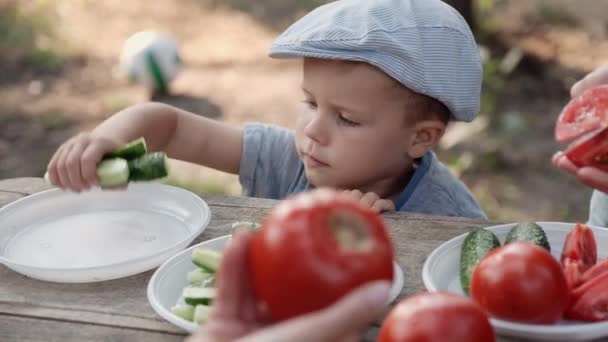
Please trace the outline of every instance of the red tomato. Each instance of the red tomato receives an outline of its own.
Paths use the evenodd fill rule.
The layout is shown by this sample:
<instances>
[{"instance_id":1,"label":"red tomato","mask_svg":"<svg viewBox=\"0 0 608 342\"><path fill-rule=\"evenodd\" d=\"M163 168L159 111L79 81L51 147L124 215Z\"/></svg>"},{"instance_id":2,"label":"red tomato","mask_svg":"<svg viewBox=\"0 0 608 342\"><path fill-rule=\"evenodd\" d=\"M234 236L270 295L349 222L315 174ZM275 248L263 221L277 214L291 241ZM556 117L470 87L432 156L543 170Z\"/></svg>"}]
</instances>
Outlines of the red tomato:
<instances>
[{"instance_id":1,"label":"red tomato","mask_svg":"<svg viewBox=\"0 0 608 342\"><path fill-rule=\"evenodd\" d=\"M608 128L602 128L587 135L577 140L568 147L565 152L566 156L577 166L580 167L589 166L598 168L603 170L608 171Z\"/></svg>"},{"instance_id":2,"label":"red tomato","mask_svg":"<svg viewBox=\"0 0 608 342\"><path fill-rule=\"evenodd\" d=\"M579 223L567 234L562 251L561 258L562 267L567 279L568 284L570 288L574 288L580 284L582 275L597 262L597 248L595 238L592 230L583 224Z\"/></svg>"},{"instance_id":3,"label":"red tomato","mask_svg":"<svg viewBox=\"0 0 608 342\"><path fill-rule=\"evenodd\" d=\"M272 319L279 321L324 308L355 288L367 282L378 280L393 280L393 248L382 219L379 215L350 198L330 190L323 189L300 194L282 202L264 220L260 229L254 235L249 253L250 266L255 294L267 307Z\"/></svg>"},{"instance_id":4,"label":"red tomato","mask_svg":"<svg viewBox=\"0 0 608 342\"><path fill-rule=\"evenodd\" d=\"M608 258L606 258L601 261L597 263L590 268L586 271L584 272L580 278L580 283L583 284L600 275L608 272Z\"/></svg>"},{"instance_id":5,"label":"red tomato","mask_svg":"<svg viewBox=\"0 0 608 342\"><path fill-rule=\"evenodd\" d=\"M474 269L471 282L471 297L493 316L500 319L533 324L551 324L560 319L568 304L569 296L567 283L559 263L550 253L543 248L527 241L518 241L497 248L489 252Z\"/></svg>"},{"instance_id":6,"label":"red tomato","mask_svg":"<svg viewBox=\"0 0 608 342\"><path fill-rule=\"evenodd\" d=\"M382 324L378 341L383 342L490 342L495 341L495 335L486 313L474 302L466 297L447 293L423 293L403 300L391 311Z\"/></svg>"},{"instance_id":7,"label":"red tomato","mask_svg":"<svg viewBox=\"0 0 608 342\"><path fill-rule=\"evenodd\" d=\"M557 120L555 132L555 137L558 142L564 142L569 141L591 131L604 127L608 124L608 86L600 86L588 90L579 96L573 99L564 107Z\"/></svg>"}]
</instances>

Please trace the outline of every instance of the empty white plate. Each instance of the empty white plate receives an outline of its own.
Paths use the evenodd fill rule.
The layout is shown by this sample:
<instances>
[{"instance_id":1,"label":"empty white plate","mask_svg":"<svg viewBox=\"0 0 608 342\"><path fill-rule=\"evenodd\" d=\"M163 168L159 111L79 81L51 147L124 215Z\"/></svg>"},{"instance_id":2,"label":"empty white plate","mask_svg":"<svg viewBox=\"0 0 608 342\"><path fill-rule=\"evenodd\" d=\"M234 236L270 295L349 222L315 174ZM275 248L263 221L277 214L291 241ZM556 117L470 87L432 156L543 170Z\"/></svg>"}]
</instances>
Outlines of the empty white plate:
<instances>
[{"instance_id":1,"label":"empty white plate","mask_svg":"<svg viewBox=\"0 0 608 342\"><path fill-rule=\"evenodd\" d=\"M154 310L162 317L173 324L191 333L197 329L197 324L183 319L175 315L171 312L171 308L177 304L184 289L188 284L187 279L187 273L197 268L191 261L192 248L203 247L218 251L222 251L226 243L230 239L231 235L227 235L218 238L206 241L186 249L167 261L157 269L150 280L147 291L148 300ZM400 266L395 261L394 266L394 279L389 298L390 302L394 301L399 295L404 284L404 275Z\"/></svg>"},{"instance_id":2,"label":"empty white plate","mask_svg":"<svg viewBox=\"0 0 608 342\"><path fill-rule=\"evenodd\" d=\"M563 321L553 325L535 325L518 323L492 318L491 323L499 334L536 340L573 341L585 340L608 337L608 322L593 323L589 322ZM425 262L422 274L424 286L430 291L446 291L465 295L460 285L459 270L460 253L462 244L467 234L462 234L442 244L431 253ZM567 233L573 229L575 224L571 223L549 222L537 222L544 230L549 241L552 255L559 259ZM593 230L597 244L598 260L608 256L608 229L590 226ZM502 244L509 230L516 224L509 224L487 227L486 229L494 232Z\"/></svg>"},{"instance_id":3,"label":"empty white plate","mask_svg":"<svg viewBox=\"0 0 608 342\"><path fill-rule=\"evenodd\" d=\"M17 272L36 279L58 282L89 282L113 279L132 275L154 268L190 244L208 225L210 218L209 208L200 197L189 191L172 186L155 183L132 183L124 190L107 191L96 189L78 194L58 189L47 190L18 200L0 209L0 262Z\"/></svg>"}]
</instances>

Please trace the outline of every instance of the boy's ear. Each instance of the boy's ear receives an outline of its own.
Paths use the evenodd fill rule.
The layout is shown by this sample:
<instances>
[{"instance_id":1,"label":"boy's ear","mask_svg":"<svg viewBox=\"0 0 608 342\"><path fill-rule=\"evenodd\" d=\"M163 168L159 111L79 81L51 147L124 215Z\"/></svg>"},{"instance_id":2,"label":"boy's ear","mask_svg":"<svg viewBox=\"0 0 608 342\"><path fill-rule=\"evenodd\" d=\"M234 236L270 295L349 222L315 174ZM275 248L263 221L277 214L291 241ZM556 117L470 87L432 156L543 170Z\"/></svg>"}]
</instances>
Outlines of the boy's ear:
<instances>
[{"instance_id":1,"label":"boy's ear","mask_svg":"<svg viewBox=\"0 0 608 342\"><path fill-rule=\"evenodd\" d=\"M420 158L434 147L446 131L446 124L439 120L422 120L415 124L413 133L408 150L408 154L410 158L415 159Z\"/></svg>"}]
</instances>

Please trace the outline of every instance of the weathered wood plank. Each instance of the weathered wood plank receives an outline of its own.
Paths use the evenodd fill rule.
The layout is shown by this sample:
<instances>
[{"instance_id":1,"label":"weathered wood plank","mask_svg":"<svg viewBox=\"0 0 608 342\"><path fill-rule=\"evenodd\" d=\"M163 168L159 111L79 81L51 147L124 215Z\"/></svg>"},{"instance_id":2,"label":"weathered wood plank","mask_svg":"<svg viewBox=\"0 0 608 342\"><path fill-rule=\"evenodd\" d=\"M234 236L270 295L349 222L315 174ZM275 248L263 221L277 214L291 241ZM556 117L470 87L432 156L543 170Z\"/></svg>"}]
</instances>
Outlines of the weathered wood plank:
<instances>
[{"instance_id":1,"label":"weathered wood plank","mask_svg":"<svg viewBox=\"0 0 608 342\"><path fill-rule=\"evenodd\" d=\"M41 178L31 177L26 178L19 178L0 180L0 192L15 192L20 193L26 195L38 192L44 190L52 188L52 186L48 184Z\"/></svg>"},{"instance_id":2,"label":"weathered wood plank","mask_svg":"<svg viewBox=\"0 0 608 342\"><path fill-rule=\"evenodd\" d=\"M85 324L58 319L41 319L0 314L0 341L7 342L79 342L88 341L129 342L134 341L157 342L180 342L184 340L184 336L175 334L129 329L119 327L91 324Z\"/></svg>"}]
</instances>

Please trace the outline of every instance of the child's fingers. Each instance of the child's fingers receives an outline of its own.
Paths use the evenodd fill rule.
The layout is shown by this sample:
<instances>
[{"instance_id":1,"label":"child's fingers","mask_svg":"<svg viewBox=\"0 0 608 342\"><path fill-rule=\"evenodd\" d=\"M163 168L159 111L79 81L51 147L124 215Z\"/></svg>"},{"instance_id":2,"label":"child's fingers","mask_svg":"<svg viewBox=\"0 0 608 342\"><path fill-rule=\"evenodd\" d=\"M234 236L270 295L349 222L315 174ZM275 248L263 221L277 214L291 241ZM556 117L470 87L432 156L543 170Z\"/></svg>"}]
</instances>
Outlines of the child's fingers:
<instances>
[{"instance_id":1,"label":"child's fingers","mask_svg":"<svg viewBox=\"0 0 608 342\"><path fill-rule=\"evenodd\" d=\"M60 187L64 187L59 176L58 163L63 153L63 151L66 147L65 145L61 145L53 155L47 167L47 170L50 182L54 185Z\"/></svg>"},{"instance_id":2,"label":"child's fingers","mask_svg":"<svg viewBox=\"0 0 608 342\"><path fill-rule=\"evenodd\" d=\"M395 205L392 200L382 199L377 201L376 201L371 208L373 210L377 212L394 211L396 210Z\"/></svg>"},{"instance_id":3,"label":"child's fingers","mask_svg":"<svg viewBox=\"0 0 608 342\"><path fill-rule=\"evenodd\" d=\"M367 193L361 197L360 202L360 203L366 207L371 208L373 208L372 207L376 201L380 200L379 196L376 194L372 192L369 192Z\"/></svg>"},{"instance_id":4,"label":"child's fingers","mask_svg":"<svg viewBox=\"0 0 608 342\"><path fill-rule=\"evenodd\" d=\"M70 152L66 155L65 160L68 176L74 190L79 191L83 190L88 187L87 181L83 178L81 170L81 164L80 162L82 153L83 153L89 141L83 140L79 140L74 142Z\"/></svg>"},{"instance_id":5,"label":"child's fingers","mask_svg":"<svg viewBox=\"0 0 608 342\"><path fill-rule=\"evenodd\" d=\"M82 176L90 186L96 185L98 182L96 171L98 164L106 153L111 151L117 147L115 144L107 140L98 139L96 140L91 140L81 155L80 161Z\"/></svg>"},{"instance_id":6,"label":"child's fingers","mask_svg":"<svg viewBox=\"0 0 608 342\"><path fill-rule=\"evenodd\" d=\"M356 200L360 200L363 196L363 193L359 190L345 190L343 193L343 194Z\"/></svg>"}]
</instances>

